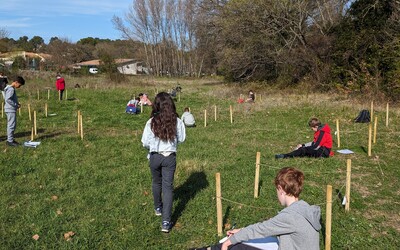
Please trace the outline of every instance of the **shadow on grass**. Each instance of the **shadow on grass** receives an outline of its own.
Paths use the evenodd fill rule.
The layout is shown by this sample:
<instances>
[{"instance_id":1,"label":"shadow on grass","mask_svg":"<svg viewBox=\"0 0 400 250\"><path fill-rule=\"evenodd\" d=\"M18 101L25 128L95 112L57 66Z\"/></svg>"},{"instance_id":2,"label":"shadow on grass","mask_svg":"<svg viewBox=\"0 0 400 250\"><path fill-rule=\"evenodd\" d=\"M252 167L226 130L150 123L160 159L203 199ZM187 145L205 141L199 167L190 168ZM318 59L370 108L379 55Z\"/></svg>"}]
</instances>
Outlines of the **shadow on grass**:
<instances>
[{"instance_id":1,"label":"shadow on grass","mask_svg":"<svg viewBox=\"0 0 400 250\"><path fill-rule=\"evenodd\" d=\"M174 191L174 199L178 201L178 203L175 208L171 218L173 223L175 225L177 221L182 214L188 202L195 197L198 192L206 188L209 184L207 180L206 176L204 172L193 172L189 177L181 186L177 187Z\"/></svg>"}]
</instances>

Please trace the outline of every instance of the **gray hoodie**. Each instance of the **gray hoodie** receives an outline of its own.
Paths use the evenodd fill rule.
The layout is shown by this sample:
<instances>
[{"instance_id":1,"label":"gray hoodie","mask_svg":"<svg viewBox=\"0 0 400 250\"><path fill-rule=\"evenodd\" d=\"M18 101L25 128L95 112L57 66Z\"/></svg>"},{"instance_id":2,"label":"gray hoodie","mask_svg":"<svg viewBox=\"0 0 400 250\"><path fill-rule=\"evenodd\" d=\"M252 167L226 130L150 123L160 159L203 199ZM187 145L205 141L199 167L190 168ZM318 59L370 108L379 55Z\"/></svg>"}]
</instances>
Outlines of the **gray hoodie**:
<instances>
[{"instance_id":1,"label":"gray hoodie","mask_svg":"<svg viewBox=\"0 0 400 250\"><path fill-rule=\"evenodd\" d=\"M17 112L18 108L18 99L15 90L15 88L8 84L4 90L3 96L4 94L5 104L4 109L6 113L13 113Z\"/></svg>"},{"instance_id":2,"label":"gray hoodie","mask_svg":"<svg viewBox=\"0 0 400 250\"><path fill-rule=\"evenodd\" d=\"M272 236L276 236L279 241L279 250L319 250L319 230L321 229L320 220L320 208L317 206L311 206L303 200L299 200L282 210L274 217L268 220L245 227L235 234L230 237L230 241L234 244L245 241Z\"/></svg>"}]
</instances>

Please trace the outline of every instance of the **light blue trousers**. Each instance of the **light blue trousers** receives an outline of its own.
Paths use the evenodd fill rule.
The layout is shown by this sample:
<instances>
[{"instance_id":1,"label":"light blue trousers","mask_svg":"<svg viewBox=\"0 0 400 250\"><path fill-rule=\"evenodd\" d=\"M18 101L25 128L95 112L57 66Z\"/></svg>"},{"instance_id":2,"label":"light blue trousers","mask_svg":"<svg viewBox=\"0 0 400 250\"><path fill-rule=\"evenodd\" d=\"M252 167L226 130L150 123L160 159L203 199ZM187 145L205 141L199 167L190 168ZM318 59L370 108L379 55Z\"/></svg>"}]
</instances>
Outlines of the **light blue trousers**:
<instances>
[{"instance_id":1,"label":"light blue trousers","mask_svg":"<svg viewBox=\"0 0 400 250\"><path fill-rule=\"evenodd\" d=\"M14 132L16 128L16 122L17 124L16 117L16 112L6 112L7 120L7 141L9 142L13 142L14 140Z\"/></svg>"}]
</instances>

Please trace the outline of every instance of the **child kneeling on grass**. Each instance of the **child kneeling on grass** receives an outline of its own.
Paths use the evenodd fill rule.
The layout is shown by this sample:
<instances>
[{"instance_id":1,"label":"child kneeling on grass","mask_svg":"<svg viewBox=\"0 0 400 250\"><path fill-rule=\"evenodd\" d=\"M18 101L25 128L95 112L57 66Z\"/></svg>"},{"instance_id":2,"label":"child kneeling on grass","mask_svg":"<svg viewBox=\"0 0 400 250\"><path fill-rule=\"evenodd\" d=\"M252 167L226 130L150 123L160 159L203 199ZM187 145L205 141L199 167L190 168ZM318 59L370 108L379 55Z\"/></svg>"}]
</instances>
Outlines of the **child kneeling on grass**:
<instances>
[{"instance_id":1,"label":"child kneeling on grass","mask_svg":"<svg viewBox=\"0 0 400 250\"><path fill-rule=\"evenodd\" d=\"M280 170L275 178L276 193L280 204L285 207L274 217L268 220L258 223L250 225L241 229L235 229L227 232L228 237L226 241L220 244L198 249L223 250L239 250L272 249L278 249L277 245L274 247L270 245L266 247L261 244L253 243L251 241L256 242L256 239L276 237L278 241L279 249L296 249L319 250L319 232L321 228L320 221L320 206L312 206L302 200L298 200L303 187L304 175L301 171L291 167L287 167Z\"/></svg>"},{"instance_id":2,"label":"child kneeling on grass","mask_svg":"<svg viewBox=\"0 0 400 250\"><path fill-rule=\"evenodd\" d=\"M279 154L275 155L276 159L286 158L301 157L309 156L307 157L323 157L328 158L329 156L333 156L332 146L333 142L332 143L332 138L328 124L323 124L316 118L311 118L308 124L314 132L314 140L311 142L303 144L299 144L294 151L286 154Z\"/></svg>"}]
</instances>

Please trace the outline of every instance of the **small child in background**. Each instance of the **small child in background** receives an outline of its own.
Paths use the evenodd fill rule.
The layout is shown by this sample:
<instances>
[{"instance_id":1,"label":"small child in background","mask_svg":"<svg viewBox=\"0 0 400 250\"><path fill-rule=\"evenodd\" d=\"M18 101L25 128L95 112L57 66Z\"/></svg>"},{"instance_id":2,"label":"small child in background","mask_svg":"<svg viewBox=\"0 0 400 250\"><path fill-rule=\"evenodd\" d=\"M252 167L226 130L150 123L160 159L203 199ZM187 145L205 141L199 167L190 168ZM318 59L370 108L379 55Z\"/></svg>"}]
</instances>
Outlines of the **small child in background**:
<instances>
[{"instance_id":1,"label":"small child in background","mask_svg":"<svg viewBox=\"0 0 400 250\"><path fill-rule=\"evenodd\" d=\"M255 100L255 95L253 91L251 89L248 94L248 99L247 97L246 102L251 103L253 103Z\"/></svg>"},{"instance_id":2,"label":"small child in background","mask_svg":"<svg viewBox=\"0 0 400 250\"><path fill-rule=\"evenodd\" d=\"M184 112L181 117L181 119L184 123L186 127L196 127L195 120L194 116L191 114L188 107L187 106L184 110Z\"/></svg>"},{"instance_id":3,"label":"small child in background","mask_svg":"<svg viewBox=\"0 0 400 250\"><path fill-rule=\"evenodd\" d=\"M140 98L138 97L134 98L130 98L132 99L127 103L126 109L126 113L131 114L136 114L140 112L139 101L140 103Z\"/></svg>"},{"instance_id":4,"label":"small child in background","mask_svg":"<svg viewBox=\"0 0 400 250\"><path fill-rule=\"evenodd\" d=\"M140 93L139 95L140 101L140 103L144 106L148 106L146 105L151 106L152 104L152 103L148 98L147 94Z\"/></svg>"}]
</instances>

